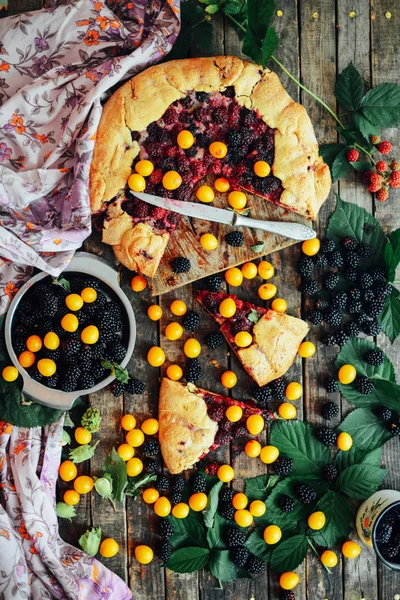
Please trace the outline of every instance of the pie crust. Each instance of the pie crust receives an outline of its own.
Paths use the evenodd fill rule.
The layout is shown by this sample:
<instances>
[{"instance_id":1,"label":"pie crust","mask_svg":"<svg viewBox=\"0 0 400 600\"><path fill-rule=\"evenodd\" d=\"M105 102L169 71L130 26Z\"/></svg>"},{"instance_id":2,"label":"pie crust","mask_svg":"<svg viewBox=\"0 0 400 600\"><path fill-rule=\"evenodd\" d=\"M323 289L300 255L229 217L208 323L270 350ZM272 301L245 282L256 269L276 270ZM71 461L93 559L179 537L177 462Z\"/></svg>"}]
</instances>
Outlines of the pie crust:
<instances>
[{"instance_id":1,"label":"pie crust","mask_svg":"<svg viewBox=\"0 0 400 600\"><path fill-rule=\"evenodd\" d=\"M92 214L107 210L107 205L127 184L133 162L140 150L139 144L132 137L132 132L145 131L149 124L160 119L172 103L183 98L191 91L211 93L224 90L229 86L233 86L236 100L240 105L257 112L267 125L275 130L273 174L281 180L283 191L278 202L284 207L305 216L310 219L315 219L330 190L331 182L329 168L318 154L318 146L312 125L304 107L294 101L286 92L275 73L233 56L221 56L172 61L154 66L137 75L116 91L105 105L98 130L90 174L90 197ZM117 216L107 216L111 220L105 228L104 241L113 245L117 258L129 268L137 270L151 277L155 274L169 235L161 236L148 225L144 242L142 231L130 234L127 228L127 221ZM147 256L151 265L145 266ZM119 219L115 226L112 219ZM132 230L138 226L132 222ZM108 235L111 228L113 236Z\"/></svg>"}]
</instances>

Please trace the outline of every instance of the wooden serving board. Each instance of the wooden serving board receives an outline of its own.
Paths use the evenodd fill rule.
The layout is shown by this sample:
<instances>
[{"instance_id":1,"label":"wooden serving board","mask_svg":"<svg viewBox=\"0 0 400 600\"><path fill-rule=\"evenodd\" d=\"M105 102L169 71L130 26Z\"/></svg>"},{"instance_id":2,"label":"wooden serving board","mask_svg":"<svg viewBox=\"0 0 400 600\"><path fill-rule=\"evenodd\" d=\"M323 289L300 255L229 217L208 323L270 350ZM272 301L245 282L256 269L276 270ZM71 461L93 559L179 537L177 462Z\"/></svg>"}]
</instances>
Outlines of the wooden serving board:
<instances>
[{"instance_id":1,"label":"wooden serving board","mask_svg":"<svg viewBox=\"0 0 400 600\"><path fill-rule=\"evenodd\" d=\"M221 224L186 217L182 217L181 221L170 239L156 275L154 278L148 280L152 295L160 295L215 273L274 252L299 242L291 239L259 230L244 228L239 228L243 231L245 238L245 245L240 248L229 246L223 237L234 228ZM246 193L248 200L247 206L250 210L250 217L260 219L278 221L290 221L305 224L311 227L311 222L303 217L275 205L260 197L250 193ZM179 256L190 258L191 268L189 272L177 275L173 273L170 264L173 258ZM214 234L220 242L217 249L210 251L204 250L200 244L201 235L208 232ZM228 193L221 194L215 191L216 196L212 205L217 207L228 208L227 198ZM213 187L214 177L207 177L197 185L207 184ZM257 253L251 247L263 241L263 249Z\"/></svg>"}]
</instances>

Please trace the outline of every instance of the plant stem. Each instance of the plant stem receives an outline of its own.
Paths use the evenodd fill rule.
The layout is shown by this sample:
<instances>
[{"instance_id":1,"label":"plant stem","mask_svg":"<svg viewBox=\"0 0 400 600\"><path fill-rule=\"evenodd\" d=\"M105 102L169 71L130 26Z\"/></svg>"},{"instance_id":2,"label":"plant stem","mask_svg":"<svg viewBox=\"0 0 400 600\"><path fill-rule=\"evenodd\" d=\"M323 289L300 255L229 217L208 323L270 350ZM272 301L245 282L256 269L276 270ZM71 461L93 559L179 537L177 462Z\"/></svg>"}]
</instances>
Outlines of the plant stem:
<instances>
[{"instance_id":1,"label":"plant stem","mask_svg":"<svg viewBox=\"0 0 400 600\"><path fill-rule=\"evenodd\" d=\"M317 557L320 558L320 556L317 550L312 542L310 538L307 538L307 541L309 545ZM331 575L332 573L330 569L325 565L323 565L327 572Z\"/></svg>"},{"instance_id":2,"label":"plant stem","mask_svg":"<svg viewBox=\"0 0 400 600\"><path fill-rule=\"evenodd\" d=\"M377 164L373 158L372 154L369 152L364 148L360 145L356 143L355 146L361 151L368 156L375 166Z\"/></svg>"}]
</instances>

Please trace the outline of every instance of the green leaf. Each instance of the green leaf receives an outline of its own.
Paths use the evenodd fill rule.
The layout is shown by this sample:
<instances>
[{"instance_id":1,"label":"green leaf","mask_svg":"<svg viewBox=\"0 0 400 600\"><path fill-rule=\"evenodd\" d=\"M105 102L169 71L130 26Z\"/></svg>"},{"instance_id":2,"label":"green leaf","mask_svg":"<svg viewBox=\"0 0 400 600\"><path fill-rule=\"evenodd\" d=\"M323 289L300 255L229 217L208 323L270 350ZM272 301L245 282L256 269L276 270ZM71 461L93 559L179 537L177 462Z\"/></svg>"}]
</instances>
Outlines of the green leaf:
<instances>
[{"instance_id":1,"label":"green leaf","mask_svg":"<svg viewBox=\"0 0 400 600\"><path fill-rule=\"evenodd\" d=\"M255 309L251 309L251 310L248 316L247 317L251 322L256 323L258 322L259 318L257 311Z\"/></svg>"},{"instance_id":2,"label":"green leaf","mask_svg":"<svg viewBox=\"0 0 400 600\"><path fill-rule=\"evenodd\" d=\"M229 550L219 550L212 552L209 564L209 568L214 577L221 581L231 581L240 578L250 577L247 570L236 566L230 558L231 554Z\"/></svg>"},{"instance_id":3,"label":"green leaf","mask_svg":"<svg viewBox=\"0 0 400 600\"><path fill-rule=\"evenodd\" d=\"M385 264L385 268L387 275L388 281L393 282L395 278L396 269L394 249L390 240L388 240L385 247L384 258Z\"/></svg>"},{"instance_id":4,"label":"green leaf","mask_svg":"<svg viewBox=\"0 0 400 600\"><path fill-rule=\"evenodd\" d=\"M198 48L206 50L212 35L213 28L210 22L205 19L205 13L195 0L186 0L180 5L181 17L181 30L175 43L167 58L170 60L185 58L189 56L191 46L194 45ZM208 1L203 4L215 4L215 0Z\"/></svg>"},{"instance_id":5,"label":"green leaf","mask_svg":"<svg viewBox=\"0 0 400 600\"><path fill-rule=\"evenodd\" d=\"M125 495L135 498L141 495L143 487L149 483L156 480L157 476L154 474L149 474L145 475L139 475L135 477L128 477L127 486L125 490Z\"/></svg>"},{"instance_id":6,"label":"green leaf","mask_svg":"<svg viewBox=\"0 0 400 600\"><path fill-rule=\"evenodd\" d=\"M359 161L355 162L351 162L350 164L356 172L363 172L367 171L371 169L371 164L367 162L362 161Z\"/></svg>"},{"instance_id":7,"label":"green leaf","mask_svg":"<svg viewBox=\"0 0 400 600\"><path fill-rule=\"evenodd\" d=\"M114 373L116 378L119 382L124 384L128 382L129 378L129 376L128 372L126 368L122 368L118 363L114 362L113 361Z\"/></svg>"},{"instance_id":8,"label":"green leaf","mask_svg":"<svg viewBox=\"0 0 400 600\"><path fill-rule=\"evenodd\" d=\"M206 7L205 12L211 15L216 13L219 11L219 7L218 4L211 4Z\"/></svg>"},{"instance_id":9,"label":"green leaf","mask_svg":"<svg viewBox=\"0 0 400 600\"><path fill-rule=\"evenodd\" d=\"M246 495L252 500L257 499L264 501L268 495L272 490L279 480L279 476L275 475L269 475L266 474L250 478L244 478Z\"/></svg>"},{"instance_id":10,"label":"green leaf","mask_svg":"<svg viewBox=\"0 0 400 600\"><path fill-rule=\"evenodd\" d=\"M71 521L72 518L76 516L76 510L74 506L71 506L63 502L58 502L56 505L56 513L57 517L62 518L68 519Z\"/></svg>"},{"instance_id":11,"label":"green leaf","mask_svg":"<svg viewBox=\"0 0 400 600\"><path fill-rule=\"evenodd\" d=\"M369 140L364 138L364 137L356 128L348 129L344 129L340 127L335 128L349 146L353 146L356 144L362 145L368 152L375 152L375 147L371 144Z\"/></svg>"},{"instance_id":12,"label":"green leaf","mask_svg":"<svg viewBox=\"0 0 400 600\"><path fill-rule=\"evenodd\" d=\"M353 440L353 444L366 451L370 451L382 446L391 439L391 434L384 423L368 409L362 408L358 408L350 413L343 421L339 427L339 431L344 431L350 434Z\"/></svg>"},{"instance_id":13,"label":"green leaf","mask_svg":"<svg viewBox=\"0 0 400 600\"><path fill-rule=\"evenodd\" d=\"M370 464L375 466L379 466L381 458L381 448L377 448L369 452L367 452L353 445L349 451L342 451L337 453L334 463L340 472L352 465L359 464Z\"/></svg>"},{"instance_id":14,"label":"green leaf","mask_svg":"<svg viewBox=\"0 0 400 600\"><path fill-rule=\"evenodd\" d=\"M333 163L338 154L347 147L341 143L333 143L331 144L325 144L321 145L319 149L319 153L331 169L333 164Z\"/></svg>"},{"instance_id":15,"label":"green leaf","mask_svg":"<svg viewBox=\"0 0 400 600\"><path fill-rule=\"evenodd\" d=\"M102 533L101 527L88 529L79 539L78 542L83 551L90 555L90 556L94 556L98 553L101 541L101 537Z\"/></svg>"},{"instance_id":16,"label":"green leaf","mask_svg":"<svg viewBox=\"0 0 400 600\"><path fill-rule=\"evenodd\" d=\"M389 381L385 379L380 379L378 375L377 378L373 378L372 380L376 390L381 400L382 404L391 410L396 412L400 410L400 386L393 381Z\"/></svg>"},{"instance_id":17,"label":"green leaf","mask_svg":"<svg viewBox=\"0 0 400 600\"><path fill-rule=\"evenodd\" d=\"M65 413L64 422L64 427L75 428L75 425L72 420L69 412L67 412Z\"/></svg>"},{"instance_id":18,"label":"green leaf","mask_svg":"<svg viewBox=\"0 0 400 600\"><path fill-rule=\"evenodd\" d=\"M62 431L62 446L68 445L71 444L71 438L68 432L64 429Z\"/></svg>"},{"instance_id":19,"label":"green leaf","mask_svg":"<svg viewBox=\"0 0 400 600\"><path fill-rule=\"evenodd\" d=\"M204 523L207 528L212 528L214 524L214 518L217 511L219 499L219 494L223 484L221 480L212 487L212 488L208 496L208 502L206 507L203 513Z\"/></svg>"},{"instance_id":20,"label":"green leaf","mask_svg":"<svg viewBox=\"0 0 400 600\"><path fill-rule=\"evenodd\" d=\"M400 263L400 229L398 229L394 231L389 235L389 240L394 252L394 264L393 279L389 279L390 283L391 282L395 279L395 273L397 268Z\"/></svg>"},{"instance_id":21,"label":"green leaf","mask_svg":"<svg viewBox=\"0 0 400 600\"><path fill-rule=\"evenodd\" d=\"M385 236L379 223L372 215L362 208L350 203L343 201L337 194L337 201L336 208L329 221L327 232L327 236L333 239L339 246L342 239L348 236L355 237L358 242L372 246L373 250L373 255L369 260L365 259L365 264L371 265L382 264L383 260L384 249L386 242Z\"/></svg>"},{"instance_id":22,"label":"green leaf","mask_svg":"<svg viewBox=\"0 0 400 600\"><path fill-rule=\"evenodd\" d=\"M396 340L400 333L400 292L392 286L392 290L389 296L386 297L385 302L385 306L383 312L378 316L378 320L381 325L382 329L388 337L392 344Z\"/></svg>"},{"instance_id":23,"label":"green leaf","mask_svg":"<svg viewBox=\"0 0 400 600\"><path fill-rule=\"evenodd\" d=\"M227 0L221 3L220 4L220 9L222 9L225 14L232 15L237 15L241 13L244 9L245 7L245 2L242 2L238 0Z\"/></svg>"},{"instance_id":24,"label":"green leaf","mask_svg":"<svg viewBox=\"0 0 400 600\"><path fill-rule=\"evenodd\" d=\"M364 86L362 76L351 61L348 66L338 75L335 87L335 95L343 109L353 111L359 107L362 99Z\"/></svg>"},{"instance_id":25,"label":"green leaf","mask_svg":"<svg viewBox=\"0 0 400 600\"><path fill-rule=\"evenodd\" d=\"M165 565L169 569L178 573L191 573L199 570L206 566L210 558L210 550L205 548L195 547L185 547L175 551Z\"/></svg>"},{"instance_id":26,"label":"green leaf","mask_svg":"<svg viewBox=\"0 0 400 600\"><path fill-rule=\"evenodd\" d=\"M331 547L337 544L344 538L348 536L352 528L353 516L351 506L347 498L341 494L333 491L328 491L321 499L316 507L318 511L322 511L325 515L326 521L324 528L313 536L313 540L318 544L325 547Z\"/></svg>"},{"instance_id":27,"label":"green leaf","mask_svg":"<svg viewBox=\"0 0 400 600\"><path fill-rule=\"evenodd\" d=\"M271 20L276 10L276 4L275 0L270 0L266 2L263 0L248 0L247 4L248 22L243 44L243 52L252 58L256 63L262 65L264 69L268 63L264 62L264 58L268 60L278 44L278 38L276 33L272 27L269 27Z\"/></svg>"},{"instance_id":28,"label":"green leaf","mask_svg":"<svg viewBox=\"0 0 400 600\"><path fill-rule=\"evenodd\" d=\"M379 467L368 464L357 464L349 467L342 472L336 482L336 488L337 490L353 499L364 500L377 490L377 489L381 484L387 472Z\"/></svg>"},{"instance_id":29,"label":"green leaf","mask_svg":"<svg viewBox=\"0 0 400 600\"><path fill-rule=\"evenodd\" d=\"M400 85L393 83L383 83L368 91L362 100L361 105L361 110L364 117L374 124L381 127L390 127L396 125L400 122Z\"/></svg>"},{"instance_id":30,"label":"green leaf","mask_svg":"<svg viewBox=\"0 0 400 600\"><path fill-rule=\"evenodd\" d=\"M354 126L358 129L365 139L369 139L370 136L379 135L379 129L374 125L360 113L357 112L353 114L353 120Z\"/></svg>"},{"instance_id":31,"label":"green leaf","mask_svg":"<svg viewBox=\"0 0 400 600\"><path fill-rule=\"evenodd\" d=\"M279 38L277 33L274 27L269 27L266 32L265 36L262 43L262 60L261 65L265 68L270 60L272 55L276 49L279 44Z\"/></svg>"},{"instance_id":32,"label":"green leaf","mask_svg":"<svg viewBox=\"0 0 400 600\"><path fill-rule=\"evenodd\" d=\"M70 282L66 279L60 276L58 278L54 277L52 279L52 284L61 286L62 287L68 292L70 291Z\"/></svg>"},{"instance_id":33,"label":"green leaf","mask_svg":"<svg viewBox=\"0 0 400 600\"><path fill-rule=\"evenodd\" d=\"M114 447L109 455L106 459L102 467L103 475L106 473L111 476L113 489L113 499L122 503L125 496L125 490L128 482L127 481L126 464L118 454Z\"/></svg>"},{"instance_id":34,"label":"green leaf","mask_svg":"<svg viewBox=\"0 0 400 600\"><path fill-rule=\"evenodd\" d=\"M188 517L184 519L178 519L172 516L168 517L168 518L174 527L174 533L168 540L174 549L182 548L188 545L194 545L202 547L207 547L208 545L206 537L206 532L203 524L200 519L191 512Z\"/></svg>"},{"instance_id":35,"label":"green leaf","mask_svg":"<svg viewBox=\"0 0 400 600\"><path fill-rule=\"evenodd\" d=\"M294 570L302 563L307 553L308 547L307 537L303 534L299 534L289 538L282 542L273 550L270 563L273 570L280 573Z\"/></svg>"},{"instance_id":36,"label":"green leaf","mask_svg":"<svg viewBox=\"0 0 400 600\"><path fill-rule=\"evenodd\" d=\"M332 166L331 171L332 177L332 181L335 182L345 177L350 170L351 166L347 158L348 147L340 151L334 160Z\"/></svg>"},{"instance_id":37,"label":"green leaf","mask_svg":"<svg viewBox=\"0 0 400 600\"><path fill-rule=\"evenodd\" d=\"M316 439L311 425L300 421L275 421L271 427L271 444L279 448L280 453L291 457L294 461L293 476L300 475L307 477L320 474L321 469L326 465L330 463L331 457L330 450Z\"/></svg>"},{"instance_id":38,"label":"green leaf","mask_svg":"<svg viewBox=\"0 0 400 600\"><path fill-rule=\"evenodd\" d=\"M371 366L362 359L367 351L377 349L376 345L368 340L359 338L351 338L341 349L336 359L335 366L338 371L343 364L350 364L354 366L357 372L357 377L365 376L370 378L377 375L390 380L395 380L395 375L394 368L390 360L384 354L384 361L382 365L378 366ZM369 407L381 405L383 401L381 394L377 391L376 382L373 378L372 382L375 387L370 394L366 395L361 394L353 384L345 384L339 383L339 388L342 395L347 400L353 404L360 407Z\"/></svg>"},{"instance_id":39,"label":"green leaf","mask_svg":"<svg viewBox=\"0 0 400 600\"><path fill-rule=\"evenodd\" d=\"M274 547L266 544L263 537L263 528L258 528L250 534L246 541L245 546L254 554L267 562L271 559L272 552Z\"/></svg>"},{"instance_id":40,"label":"green leaf","mask_svg":"<svg viewBox=\"0 0 400 600\"><path fill-rule=\"evenodd\" d=\"M208 544L211 549L217 548L222 549L226 548L225 537L224 533L227 527L231 525L231 523L216 512L214 519L214 523L212 529L207 529L206 536Z\"/></svg>"},{"instance_id":41,"label":"green leaf","mask_svg":"<svg viewBox=\"0 0 400 600\"><path fill-rule=\"evenodd\" d=\"M262 252L263 248L264 250L265 242L263 241L259 243L252 246L251 247L252 250L257 253Z\"/></svg>"},{"instance_id":42,"label":"green leaf","mask_svg":"<svg viewBox=\"0 0 400 600\"><path fill-rule=\"evenodd\" d=\"M81 445L74 449L69 451L69 457L72 462L76 464L81 463L93 457L96 448L100 440L99 440L92 446L88 444Z\"/></svg>"}]
</instances>

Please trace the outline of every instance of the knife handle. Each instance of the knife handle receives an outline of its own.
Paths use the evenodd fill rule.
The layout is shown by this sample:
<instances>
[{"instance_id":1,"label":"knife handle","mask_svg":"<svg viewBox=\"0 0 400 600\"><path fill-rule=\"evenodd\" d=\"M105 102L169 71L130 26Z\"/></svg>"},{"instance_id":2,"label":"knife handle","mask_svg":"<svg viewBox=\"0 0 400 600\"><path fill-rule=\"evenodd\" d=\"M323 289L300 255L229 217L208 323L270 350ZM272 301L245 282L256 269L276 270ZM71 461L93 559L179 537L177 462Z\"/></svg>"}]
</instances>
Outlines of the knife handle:
<instances>
[{"instance_id":1,"label":"knife handle","mask_svg":"<svg viewBox=\"0 0 400 600\"><path fill-rule=\"evenodd\" d=\"M235 219L233 223L234 226L246 226L252 228L259 229L300 241L316 238L316 232L310 227L299 223L287 222L283 221L281 222L261 220L249 218L236 213Z\"/></svg>"}]
</instances>

